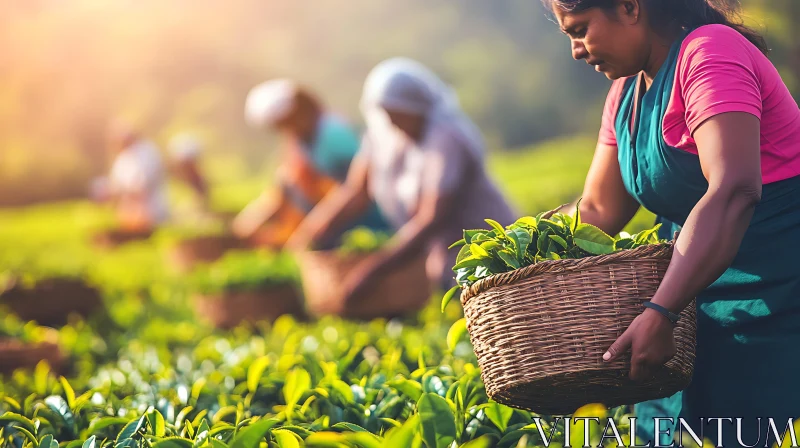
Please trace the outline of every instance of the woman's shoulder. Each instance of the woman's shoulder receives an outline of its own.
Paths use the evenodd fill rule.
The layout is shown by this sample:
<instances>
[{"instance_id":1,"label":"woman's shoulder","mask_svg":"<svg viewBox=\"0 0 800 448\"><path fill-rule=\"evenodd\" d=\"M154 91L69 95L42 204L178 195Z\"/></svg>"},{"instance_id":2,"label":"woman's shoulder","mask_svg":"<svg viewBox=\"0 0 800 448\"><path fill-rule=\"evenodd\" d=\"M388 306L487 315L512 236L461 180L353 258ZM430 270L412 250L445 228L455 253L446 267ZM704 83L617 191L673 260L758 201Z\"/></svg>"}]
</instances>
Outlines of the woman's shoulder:
<instances>
[{"instance_id":1,"label":"woman's shoulder","mask_svg":"<svg viewBox=\"0 0 800 448\"><path fill-rule=\"evenodd\" d=\"M743 56L753 54L761 54L760 50L743 35L738 31L730 26L719 24L711 24L698 27L688 33L681 46L681 59L686 60L691 58L708 54L717 54L736 55Z\"/></svg>"}]
</instances>

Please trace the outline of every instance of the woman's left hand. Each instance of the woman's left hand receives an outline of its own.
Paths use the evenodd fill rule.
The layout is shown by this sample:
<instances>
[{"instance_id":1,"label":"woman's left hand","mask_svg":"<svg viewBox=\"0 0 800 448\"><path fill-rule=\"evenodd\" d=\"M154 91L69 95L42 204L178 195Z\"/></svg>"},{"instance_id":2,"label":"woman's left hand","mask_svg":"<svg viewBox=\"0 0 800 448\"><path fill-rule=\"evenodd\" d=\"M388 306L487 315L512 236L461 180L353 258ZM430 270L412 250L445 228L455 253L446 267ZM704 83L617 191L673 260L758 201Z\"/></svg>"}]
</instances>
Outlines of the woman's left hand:
<instances>
[{"instance_id":1,"label":"woman's left hand","mask_svg":"<svg viewBox=\"0 0 800 448\"><path fill-rule=\"evenodd\" d=\"M648 308L643 313L636 317L628 328L612 345L602 358L607 362L616 360L630 349L631 353L631 365L630 378L635 381L643 381L649 379L653 376L654 370L662 366L672 358L677 352L674 336L674 328L672 324L667 318L656 311Z\"/></svg>"}]
</instances>

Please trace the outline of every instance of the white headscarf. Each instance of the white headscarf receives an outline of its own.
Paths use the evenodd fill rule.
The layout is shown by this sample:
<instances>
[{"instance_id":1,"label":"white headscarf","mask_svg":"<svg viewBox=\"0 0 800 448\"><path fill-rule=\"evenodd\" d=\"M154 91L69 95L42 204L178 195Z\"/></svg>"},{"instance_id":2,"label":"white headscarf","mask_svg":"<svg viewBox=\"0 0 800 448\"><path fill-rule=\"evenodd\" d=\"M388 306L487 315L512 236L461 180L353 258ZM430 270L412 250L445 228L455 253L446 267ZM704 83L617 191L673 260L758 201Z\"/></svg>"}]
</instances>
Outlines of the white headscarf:
<instances>
[{"instance_id":1,"label":"white headscarf","mask_svg":"<svg viewBox=\"0 0 800 448\"><path fill-rule=\"evenodd\" d=\"M452 88L421 63L407 58L392 58L378 64L370 73L366 79L360 106L366 122L371 139L378 147L382 146L382 142L391 142L395 137L396 131L391 124L385 111L387 109L426 116L428 130L445 123L459 130L477 157L483 158L483 140L479 130L462 110L456 94Z\"/></svg>"},{"instance_id":2,"label":"white headscarf","mask_svg":"<svg viewBox=\"0 0 800 448\"><path fill-rule=\"evenodd\" d=\"M293 107L297 90L297 85L294 81L287 79L275 79L260 84L254 87L248 94L245 106L245 120L251 127L260 128L273 125L277 122L286 117Z\"/></svg>"},{"instance_id":3,"label":"white headscarf","mask_svg":"<svg viewBox=\"0 0 800 448\"><path fill-rule=\"evenodd\" d=\"M170 141L168 147L171 157L178 162L183 162L195 160L199 155L201 151L201 144L192 134L183 133L174 136Z\"/></svg>"}]
</instances>

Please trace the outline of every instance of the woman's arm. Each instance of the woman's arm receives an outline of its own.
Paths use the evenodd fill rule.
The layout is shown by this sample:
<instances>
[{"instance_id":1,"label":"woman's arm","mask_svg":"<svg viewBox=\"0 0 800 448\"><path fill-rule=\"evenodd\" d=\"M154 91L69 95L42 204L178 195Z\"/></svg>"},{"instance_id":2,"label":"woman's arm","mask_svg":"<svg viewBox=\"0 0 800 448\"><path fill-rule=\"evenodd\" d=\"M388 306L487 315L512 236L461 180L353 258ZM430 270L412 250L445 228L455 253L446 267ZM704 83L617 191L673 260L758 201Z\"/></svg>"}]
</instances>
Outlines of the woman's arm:
<instances>
[{"instance_id":1,"label":"woman's arm","mask_svg":"<svg viewBox=\"0 0 800 448\"><path fill-rule=\"evenodd\" d=\"M368 173L368 162L364 156L356 156L351 164L345 183L335 188L320 201L311 211L294 232L287 242L286 246L296 250L305 250L330 238L332 234L356 219L369 208L370 199L367 191Z\"/></svg>"},{"instance_id":2,"label":"woman's arm","mask_svg":"<svg viewBox=\"0 0 800 448\"><path fill-rule=\"evenodd\" d=\"M692 210L676 242L672 260L663 280L652 301L676 313L681 311L702 291L717 279L732 263L751 220L756 205L760 200L762 185L760 155L760 120L755 116L741 111L716 115L702 123L694 133L703 172L709 183L707 192ZM633 350L631 377L635 379L646 378L653 366L661 365L674 355L674 339L670 347L653 341L657 339L672 338L672 327L665 318L653 310L647 309L611 347L605 357L612 361L629 348Z\"/></svg>"},{"instance_id":3,"label":"woman's arm","mask_svg":"<svg viewBox=\"0 0 800 448\"><path fill-rule=\"evenodd\" d=\"M272 192L264 192L257 198L248 204L234 219L231 228L232 232L238 237L243 239L252 237L258 230L262 226L279 214L284 208L288 206L288 200L283 191L279 191L275 197Z\"/></svg>"},{"instance_id":4,"label":"woman's arm","mask_svg":"<svg viewBox=\"0 0 800 448\"><path fill-rule=\"evenodd\" d=\"M586 180L582 198L580 204L581 221L597 226L610 235L617 235L633 217L641 205L626 191L622 178L619 163L617 156L617 147L599 142L596 149Z\"/></svg>"},{"instance_id":5,"label":"woman's arm","mask_svg":"<svg viewBox=\"0 0 800 448\"><path fill-rule=\"evenodd\" d=\"M427 242L452 212L455 202L455 195L451 193L441 194L432 190L422 196L418 210L411 220L401 227L396 233L385 250L378 252L368 259L360 274L364 277L379 276L391 271L406 262L425 248Z\"/></svg>"}]
</instances>

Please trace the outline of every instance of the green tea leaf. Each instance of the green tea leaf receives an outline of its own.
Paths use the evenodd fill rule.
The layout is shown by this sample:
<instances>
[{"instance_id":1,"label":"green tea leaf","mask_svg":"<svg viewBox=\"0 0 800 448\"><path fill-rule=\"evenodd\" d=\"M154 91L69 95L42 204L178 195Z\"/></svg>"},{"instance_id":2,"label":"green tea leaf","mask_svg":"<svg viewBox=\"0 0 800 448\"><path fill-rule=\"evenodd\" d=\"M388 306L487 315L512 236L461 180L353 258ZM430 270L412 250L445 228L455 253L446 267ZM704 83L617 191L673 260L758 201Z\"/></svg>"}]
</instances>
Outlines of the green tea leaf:
<instances>
[{"instance_id":1,"label":"green tea leaf","mask_svg":"<svg viewBox=\"0 0 800 448\"><path fill-rule=\"evenodd\" d=\"M555 242L564 249L566 249L569 247L565 239L557 235L549 235L550 239Z\"/></svg>"},{"instance_id":2,"label":"green tea leaf","mask_svg":"<svg viewBox=\"0 0 800 448\"><path fill-rule=\"evenodd\" d=\"M485 222L491 226L494 230L497 236L501 238L506 238L505 230L502 225L497 222L497 221L490 219L485 219Z\"/></svg>"},{"instance_id":3,"label":"green tea leaf","mask_svg":"<svg viewBox=\"0 0 800 448\"><path fill-rule=\"evenodd\" d=\"M454 323L450 328L447 335L447 342L448 348L451 352L455 350L456 346L467 332L466 322L466 318L461 318Z\"/></svg>"},{"instance_id":4,"label":"green tea leaf","mask_svg":"<svg viewBox=\"0 0 800 448\"><path fill-rule=\"evenodd\" d=\"M73 389L65 377L59 376L59 381L64 391L66 401L70 409L74 409L75 405L75 393Z\"/></svg>"},{"instance_id":5,"label":"green tea leaf","mask_svg":"<svg viewBox=\"0 0 800 448\"><path fill-rule=\"evenodd\" d=\"M448 248L448 250L468 244L466 240L462 238L462 239L455 242L451 244Z\"/></svg>"},{"instance_id":6,"label":"green tea leaf","mask_svg":"<svg viewBox=\"0 0 800 448\"><path fill-rule=\"evenodd\" d=\"M346 437L342 434L334 432L315 432L305 439L305 443L307 447L316 448L347 448Z\"/></svg>"},{"instance_id":7,"label":"green tea leaf","mask_svg":"<svg viewBox=\"0 0 800 448\"><path fill-rule=\"evenodd\" d=\"M21 415L12 412L8 412L0 415L0 425L3 425L11 423L19 423L24 428L30 431L35 431L35 425L33 421Z\"/></svg>"},{"instance_id":8,"label":"green tea leaf","mask_svg":"<svg viewBox=\"0 0 800 448\"><path fill-rule=\"evenodd\" d=\"M358 448L384 448L384 440L376 435L366 432L356 432L352 433L343 434L346 441Z\"/></svg>"},{"instance_id":9,"label":"green tea leaf","mask_svg":"<svg viewBox=\"0 0 800 448\"><path fill-rule=\"evenodd\" d=\"M153 448L193 448L194 446L190 440L178 437L171 437L159 441L153 444Z\"/></svg>"},{"instance_id":10,"label":"green tea leaf","mask_svg":"<svg viewBox=\"0 0 800 448\"><path fill-rule=\"evenodd\" d=\"M55 441L52 435L48 434L43 437L40 441L38 445L39 448L57 448L59 447L58 442Z\"/></svg>"},{"instance_id":11,"label":"green tea leaf","mask_svg":"<svg viewBox=\"0 0 800 448\"><path fill-rule=\"evenodd\" d=\"M348 384L341 380L336 379L332 383L332 387L341 397L347 404L353 404L354 400L354 395L352 390Z\"/></svg>"},{"instance_id":12,"label":"green tea leaf","mask_svg":"<svg viewBox=\"0 0 800 448\"><path fill-rule=\"evenodd\" d=\"M471 252L469 243L466 245L462 246L458 254L456 259L456 263L459 263L465 259L471 256Z\"/></svg>"},{"instance_id":13,"label":"green tea leaf","mask_svg":"<svg viewBox=\"0 0 800 448\"><path fill-rule=\"evenodd\" d=\"M444 296L441 303L441 312L444 312L446 307L452 299L462 288L459 286L455 286L448 290L447 292Z\"/></svg>"},{"instance_id":14,"label":"green tea leaf","mask_svg":"<svg viewBox=\"0 0 800 448\"><path fill-rule=\"evenodd\" d=\"M82 444L82 448L96 448L96 436L92 435Z\"/></svg>"},{"instance_id":15,"label":"green tea leaf","mask_svg":"<svg viewBox=\"0 0 800 448\"><path fill-rule=\"evenodd\" d=\"M287 374L286 381L283 390L283 394L288 408L291 409L298 403L301 398L311 387L311 379L309 373L305 370L301 368L296 368Z\"/></svg>"},{"instance_id":16,"label":"green tea leaf","mask_svg":"<svg viewBox=\"0 0 800 448\"><path fill-rule=\"evenodd\" d=\"M455 418L452 410L446 400L437 394L429 393L424 393L418 404L418 410L422 427L422 436L426 444L430 448L447 448L454 442L456 435Z\"/></svg>"},{"instance_id":17,"label":"green tea leaf","mask_svg":"<svg viewBox=\"0 0 800 448\"><path fill-rule=\"evenodd\" d=\"M464 259L455 265L453 269L456 270L464 268L474 268L479 267L484 265L484 261L480 258L472 256Z\"/></svg>"},{"instance_id":18,"label":"green tea leaf","mask_svg":"<svg viewBox=\"0 0 800 448\"><path fill-rule=\"evenodd\" d=\"M513 269L520 269L520 264L518 260L515 255L510 253L507 251L499 251L497 254L499 258L501 258L507 265Z\"/></svg>"},{"instance_id":19,"label":"green tea leaf","mask_svg":"<svg viewBox=\"0 0 800 448\"><path fill-rule=\"evenodd\" d=\"M485 434L475 439L469 441L459 446L459 448L492 448L496 444L497 437L489 434Z\"/></svg>"},{"instance_id":20,"label":"green tea leaf","mask_svg":"<svg viewBox=\"0 0 800 448\"><path fill-rule=\"evenodd\" d=\"M421 417L420 414L413 414L401 427L392 429L387 433L385 443L385 448L407 448L411 447L419 426ZM434 445L429 445L430 448L434 448L438 446Z\"/></svg>"},{"instance_id":21,"label":"green tea leaf","mask_svg":"<svg viewBox=\"0 0 800 448\"><path fill-rule=\"evenodd\" d=\"M90 425L87 431L88 434L95 434L111 426L118 425L124 425L129 423L129 419L120 417L101 417L101 418L94 420Z\"/></svg>"},{"instance_id":22,"label":"green tea leaf","mask_svg":"<svg viewBox=\"0 0 800 448\"><path fill-rule=\"evenodd\" d=\"M257 359L252 363L248 369L247 376L247 388L251 393L255 393L258 387L259 382L263 374L269 363L269 358L266 356L262 356Z\"/></svg>"},{"instance_id":23,"label":"green tea leaf","mask_svg":"<svg viewBox=\"0 0 800 448\"><path fill-rule=\"evenodd\" d=\"M272 427L278 423L278 420L272 419L268 419L264 420L260 420L253 424L245 428L238 433L230 445L230 448L258 448L261 442L270 431Z\"/></svg>"},{"instance_id":24,"label":"green tea leaf","mask_svg":"<svg viewBox=\"0 0 800 448\"><path fill-rule=\"evenodd\" d=\"M596 255L608 254L614 252L614 239L598 228L589 224L580 224L576 230L573 239L574 243L582 249L591 254Z\"/></svg>"},{"instance_id":25,"label":"green tea leaf","mask_svg":"<svg viewBox=\"0 0 800 448\"><path fill-rule=\"evenodd\" d=\"M140 418L132 420L124 426L122 430L117 437L116 442L118 445L126 441L126 439L132 439L143 427L145 423L145 415Z\"/></svg>"},{"instance_id":26,"label":"green tea leaf","mask_svg":"<svg viewBox=\"0 0 800 448\"><path fill-rule=\"evenodd\" d=\"M472 253L474 258L475 257L482 258L486 258L490 257L489 253L479 245L474 243L473 242L470 246L470 250Z\"/></svg>"},{"instance_id":27,"label":"green tea leaf","mask_svg":"<svg viewBox=\"0 0 800 448\"><path fill-rule=\"evenodd\" d=\"M634 239L630 238L621 238L623 239L616 240L615 243L615 250L625 250L629 249L633 247L635 243Z\"/></svg>"},{"instance_id":28,"label":"green tea leaf","mask_svg":"<svg viewBox=\"0 0 800 448\"><path fill-rule=\"evenodd\" d=\"M298 435L291 431L279 429L277 429L271 432L279 448L299 448L304 446L303 440Z\"/></svg>"},{"instance_id":29,"label":"green tea leaf","mask_svg":"<svg viewBox=\"0 0 800 448\"><path fill-rule=\"evenodd\" d=\"M518 219L515 223L517 225L523 226L535 229L539 226L538 225L537 221L534 217L526 216Z\"/></svg>"},{"instance_id":30,"label":"green tea leaf","mask_svg":"<svg viewBox=\"0 0 800 448\"><path fill-rule=\"evenodd\" d=\"M464 233L464 239L466 244L471 244L476 237L483 237L482 240L488 239L485 237L489 231L482 229L475 229L471 230L464 230L463 235Z\"/></svg>"},{"instance_id":31,"label":"green tea leaf","mask_svg":"<svg viewBox=\"0 0 800 448\"><path fill-rule=\"evenodd\" d=\"M485 414L490 420L501 432L505 432L508 426L508 424L514 413L513 409L499 403L491 401L484 410Z\"/></svg>"},{"instance_id":32,"label":"green tea leaf","mask_svg":"<svg viewBox=\"0 0 800 448\"><path fill-rule=\"evenodd\" d=\"M331 428L332 429L344 432L344 431L355 432L368 432L367 430L357 425L350 423L345 422L341 422L333 425Z\"/></svg>"},{"instance_id":33,"label":"green tea leaf","mask_svg":"<svg viewBox=\"0 0 800 448\"><path fill-rule=\"evenodd\" d=\"M422 394L422 385L416 381L411 380L407 379L397 379L387 383L388 386L393 388L415 401L419 400Z\"/></svg>"},{"instance_id":34,"label":"green tea leaf","mask_svg":"<svg viewBox=\"0 0 800 448\"><path fill-rule=\"evenodd\" d=\"M162 415L158 410L154 409L146 414L148 424L156 437L164 437L166 433L166 429L164 417Z\"/></svg>"}]
</instances>

